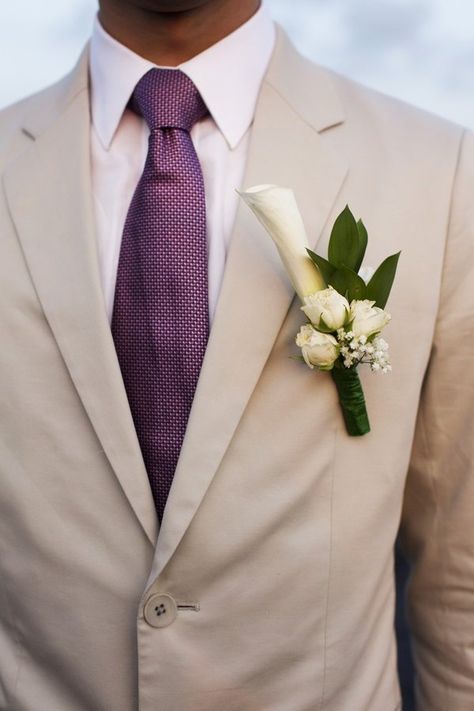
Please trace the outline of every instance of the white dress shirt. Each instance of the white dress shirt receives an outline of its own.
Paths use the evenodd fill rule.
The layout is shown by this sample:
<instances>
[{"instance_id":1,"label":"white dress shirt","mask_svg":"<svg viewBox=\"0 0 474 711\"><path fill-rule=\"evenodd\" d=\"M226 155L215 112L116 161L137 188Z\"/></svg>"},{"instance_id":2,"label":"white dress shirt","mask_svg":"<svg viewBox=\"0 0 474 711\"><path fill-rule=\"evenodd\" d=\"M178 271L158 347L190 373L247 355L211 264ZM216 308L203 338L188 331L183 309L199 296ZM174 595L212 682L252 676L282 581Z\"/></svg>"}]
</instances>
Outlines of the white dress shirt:
<instances>
[{"instance_id":1,"label":"white dress shirt","mask_svg":"<svg viewBox=\"0 0 474 711\"><path fill-rule=\"evenodd\" d=\"M210 116L194 125L191 135L203 172L207 211L209 310L212 321L221 285L229 242L235 218L238 198L235 189L242 186L250 134L259 90L272 53L275 39L275 26L262 5L253 17L228 36L178 67L194 82L209 110ZM111 37L96 19L91 40L90 61L92 130L91 139L92 183L101 277L107 313L111 321L117 269L123 228L130 203L144 166L147 151L149 130L145 122L126 107L134 88L143 75L155 65L131 51Z\"/></svg>"}]
</instances>

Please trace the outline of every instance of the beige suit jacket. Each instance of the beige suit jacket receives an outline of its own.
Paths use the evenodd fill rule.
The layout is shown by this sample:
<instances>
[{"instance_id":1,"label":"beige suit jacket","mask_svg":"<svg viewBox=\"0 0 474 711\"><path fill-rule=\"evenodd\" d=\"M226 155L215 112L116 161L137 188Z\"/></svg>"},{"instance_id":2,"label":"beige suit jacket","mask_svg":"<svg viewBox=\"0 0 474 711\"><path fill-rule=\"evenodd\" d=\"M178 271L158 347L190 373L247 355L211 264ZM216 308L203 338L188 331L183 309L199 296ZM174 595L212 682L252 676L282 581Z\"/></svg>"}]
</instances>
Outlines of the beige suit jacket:
<instances>
[{"instance_id":1,"label":"beige suit jacket","mask_svg":"<svg viewBox=\"0 0 474 711\"><path fill-rule=\"evenodd\" d=\"M389 304L393 319L386 332L392 350L392 376L362 375L373 431L362 439L347 437L330 375L313 372L290 358L302 314L270 239L244 205L239 209L218 307L179 463L159 536L149 484L134 429L106 315L100 282L91 203L87 50L66 80L0 113L0 334L1 449L0 552L0 708L14 711L394 711L400 707L394 636L393 548L404 501L403 532L415 568L409 596L418 677L418 708L424 711L471 711L474 707L474 479L473 475L474 139L463 130L363 88L299 57L281 32L258 102L244 184L275 183L294 188L314 248L324 256L331 224L346 203L364 220L371 234L366 262L373 265L402 248L399 272Z\"/></svg>"}]
</instances>

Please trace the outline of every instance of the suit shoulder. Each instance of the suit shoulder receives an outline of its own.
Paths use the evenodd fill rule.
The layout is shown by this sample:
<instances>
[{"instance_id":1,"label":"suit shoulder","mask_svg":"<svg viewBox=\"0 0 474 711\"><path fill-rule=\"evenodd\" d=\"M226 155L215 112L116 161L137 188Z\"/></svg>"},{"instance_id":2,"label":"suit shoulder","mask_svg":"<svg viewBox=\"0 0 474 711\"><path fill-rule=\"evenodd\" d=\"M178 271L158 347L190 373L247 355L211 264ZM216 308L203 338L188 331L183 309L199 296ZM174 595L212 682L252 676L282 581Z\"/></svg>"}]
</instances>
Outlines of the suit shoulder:
<instances>
[{"instance_id":1,"label":"suit shoulder","mask_svg":"<svg viewBox=\"0 0 474 711\"><path fill-rule=\"evenodd\" d=\"M47 101L48 94L51 86L38 92L21 99L5 107L0 110L0 148L17 132L22 128L24 120L37 109L41 107L42 103Z\"/></svg>"},{"instance_id":2,"label":"suit shoulder","mask_svg":"<svg viewBox=\"0 0 474 711\"><path fill-rule=\"evenodd\" d=\"M45 88L14 103L0 110L0 166L4 165L8 162L9 158L13 156L20 150L25 138L24 131L30 117L33 116L37 117L45 114L54 99L61 81L56 83Z\"/></svg>"},{"instance_id":3,"label":"suit shoulder","mask_svg":"<svg viewBox=\"0 0 474 711\"><path fill-rule=\"evenodd\" d=\"M328 68L313 62L296 51L284 32L280 30L274 58L268 72L267 81L287 102L296 113L319 132L327 131L327 141L338 141L340 149L356 155L358 146L366 157L374 161L378 155L381 159L388 154L397 162L397 152L400 159L397 164L409 163L411 152L420 166L428 165L423 156L423 151L431 153L439 161L454 161L459 148L464 130L461 126L363 85ZM343 128L336 132L326 130L342 124Z\"/></svg>"},{"instance_id":4,"label":"suit shoulder","mask_svg":"<svg viewBox=\"0 0 474 711\"><path fill-rule=\"evenodd\" d=\"M410 144L416 143L422 134L424 144L428 141L435 141L439 149L453 143L459 145L466 130L463 126L420 108L371 88L325 67L318 67L334 85L348 119L354 124L363 123L368 131L374 130L377 126L379 131L389 131L393 141L398 137Z\"/></svg>"},{"instance_id":5,"label":"suit shoulder","mask_svg":"<svg viewBox=\"0 0 474 711\"><path fill-rule=\"evenodd\" d=\"M52 84L39 91L24 98L0 110L0 166L4 166L8 159L20 150L24 143L25 133L28 134L28 128L31 123L40 128L48 125L52 117L61 112L79 91L83 90L87 85L87 73L85 69L87 54L85 50L73 70Z\"/></svg>"}]
</instances>

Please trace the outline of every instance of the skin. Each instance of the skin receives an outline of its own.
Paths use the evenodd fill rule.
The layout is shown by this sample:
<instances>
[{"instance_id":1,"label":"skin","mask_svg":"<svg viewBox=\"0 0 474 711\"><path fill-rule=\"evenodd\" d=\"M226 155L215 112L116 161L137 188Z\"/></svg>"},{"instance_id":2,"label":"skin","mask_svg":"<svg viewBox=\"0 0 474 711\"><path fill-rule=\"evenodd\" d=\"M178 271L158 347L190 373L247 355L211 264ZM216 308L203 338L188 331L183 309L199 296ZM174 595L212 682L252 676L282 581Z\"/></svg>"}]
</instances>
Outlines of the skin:
<instances>
[{"instance_id":1,"label":"skin","mask_svg":"<svg viewBox=\"0 0 474 711\"><path fill-rule=\"evenodd\" d=\"M136 53L157 65L174 67L195 56L228 35L249 19L258 10L261 0L99 0L99 18L103 27L110 35Z\"/></svg>"}]
</instances>

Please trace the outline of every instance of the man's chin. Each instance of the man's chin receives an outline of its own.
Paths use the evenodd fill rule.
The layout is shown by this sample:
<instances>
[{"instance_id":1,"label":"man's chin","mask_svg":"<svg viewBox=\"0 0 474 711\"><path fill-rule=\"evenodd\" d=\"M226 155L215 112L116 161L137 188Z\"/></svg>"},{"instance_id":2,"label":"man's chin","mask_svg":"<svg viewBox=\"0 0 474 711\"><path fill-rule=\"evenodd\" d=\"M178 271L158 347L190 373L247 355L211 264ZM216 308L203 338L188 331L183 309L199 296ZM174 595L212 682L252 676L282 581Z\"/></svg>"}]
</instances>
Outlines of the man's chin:
<instances>
[{"instance_id":1,"label":"man's chin","mask_svg":"<svg viewBox=\"0 0 474 711\"><path fill-rule=\"evenodd\" d=\"M132 4L142 9L154 12L171 13L178 13L193 10L216 1L214 0L122 0L123 4Z\"/></svg>"}]
</instances>

